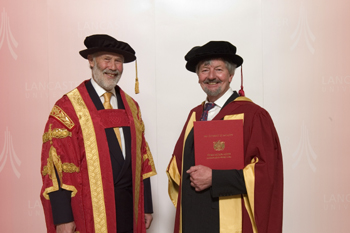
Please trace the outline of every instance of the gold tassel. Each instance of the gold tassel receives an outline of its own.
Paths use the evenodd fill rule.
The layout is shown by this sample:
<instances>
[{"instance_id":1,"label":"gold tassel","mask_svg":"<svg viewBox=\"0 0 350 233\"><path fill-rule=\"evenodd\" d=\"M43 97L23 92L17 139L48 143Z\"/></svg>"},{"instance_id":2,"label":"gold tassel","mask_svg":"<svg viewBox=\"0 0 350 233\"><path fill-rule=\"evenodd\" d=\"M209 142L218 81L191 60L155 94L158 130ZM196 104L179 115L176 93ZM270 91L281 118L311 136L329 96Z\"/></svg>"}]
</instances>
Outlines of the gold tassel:
<instances>
[{"instance_id":1,"label":"gold tassel","mask_svg":"<svg viewBox=\"0 0 350 233\"><path fill-rule=\"evenodd\" d=\"M136 72L135 87L135 94L138 94L139 92L139 84L138 77L137 64L137 60L135 60L135 66Z\"/></svg>"}]
</instances>

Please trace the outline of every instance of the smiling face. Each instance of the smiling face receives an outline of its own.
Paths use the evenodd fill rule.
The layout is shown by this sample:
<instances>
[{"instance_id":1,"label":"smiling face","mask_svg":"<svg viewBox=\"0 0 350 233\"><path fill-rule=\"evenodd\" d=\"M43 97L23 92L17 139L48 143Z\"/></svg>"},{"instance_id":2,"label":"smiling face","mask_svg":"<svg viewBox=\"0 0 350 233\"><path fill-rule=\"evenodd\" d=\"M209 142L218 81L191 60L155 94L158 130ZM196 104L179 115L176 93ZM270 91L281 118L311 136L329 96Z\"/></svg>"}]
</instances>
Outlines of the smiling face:
<instances>
[{"instance_id":1,"label":"smiling face","mask_svg":"<svg viewBox=\"0 0 350 233\"><path fill-rule=\"evenodd\" d=\"M114 53L106 52L101 52L88 56L89 63L92 70L92 75L97 84L107 91L110 91L116 86L120 79L123 71L123 65L124 59L122 55Z\"/></svg>"},{"instance_id":2,"label":"smiling face","mask_svg":"<svg viewBox=\"0 0 350 233\"><path fill-rule=\"evenodd\" d=\"M224 60L220 59L211 59L213 60L200 62L197 70L197 74L199 79L199 83L204 91L207 95L208 102L213 102L220 98L229 88L230 83L232 80L234 74L234 70L230 73L228 69Z\"/></svg>"}]
</instances>

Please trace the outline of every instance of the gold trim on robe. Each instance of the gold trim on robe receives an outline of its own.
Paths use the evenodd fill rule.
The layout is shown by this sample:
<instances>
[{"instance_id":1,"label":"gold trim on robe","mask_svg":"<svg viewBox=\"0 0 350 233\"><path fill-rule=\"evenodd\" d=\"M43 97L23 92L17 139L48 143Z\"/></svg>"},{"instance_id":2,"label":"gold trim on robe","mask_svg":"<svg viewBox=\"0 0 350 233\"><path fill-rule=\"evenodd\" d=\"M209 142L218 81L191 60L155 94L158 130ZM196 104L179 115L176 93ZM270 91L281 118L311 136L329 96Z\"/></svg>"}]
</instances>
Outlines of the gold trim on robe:
<instances>
[{"instance_id":1,"label":"gold trim on robe","mask_svg":"<svg viewBox=\"0 0 350 233\"><path fill-rule=\"evenodd\" d=\"M88 169L89 179L91 194L92 207L93 211L95 231L97 228L99 232L107 232L107 220L105 207L103 186L98 147L97 145L96 136L92 120L89 111L82 98L77 88L67 94L74 108L79 120L81 127L84 141L84 145L86 154L86 158Z\"/></svg>"},{"instance_id":2,"label":"gold trim on robe","mask_svg":"<svg viewBox=\"0 0 350 233\"><path fill-rule=\"evenodd\" d=\"M49 141L51 142L53 138L60 139L65 138L69 136L70 138L72 135L73 134L66 129L57 128L51 129L52 125L51 123L49 126L49 130L43 134L43 143L47 143L45 142Z\"/></svg>"},{"instance_id":3,"label":"gold trim on robe","mask_svg":"<svg viewBox=\"0 0 350 233\"><path fill-rule=\"evenodd\" d=\"M220 233L238 233L242 232L242 208L241 195L235 195L231 196L219 197L219 207L220 227ZM242 114L225 115L224 120L243 120L244 122L244 113L240 113Z\"/></svg>"},{"instance_id":4,"label":"gold trim on robe","mask_svg":"<svg viewBox=\"0 0 350 233\"><path fill-rule=\"evenodd\" d=\"M254 199L255 179L255 165L260 160L256 157L257 158L253 158L250 164L246 166L243 170L244 177L246 186L247 194L243 195L245 206L249 215L252 224L253 232L254 233L258 233L255 218Z\"/></svg>"},{"instance_id":5,"label":"gold trim on robe","mask_svg":"<svg viewBox=\"0 0 350 233\"><path fill-rule=\"evenodd\" d=\"M176 158L177 157L173 156L166 172L168 177L168 193L171 200L175 207L176 209L177 205L178 197L180 183L181 181L181 176L178 170L176 159Z\"/></svg>"},{"instance_id":6,"label":"gold trim on robe","mask_svg":"<svg viewBox=\"0 0 350 233\"><path fill-rule=\"evenodd\" d=\"M56 105L55 105L52 110L51 109L50 115L55 118L63 124L69 129L72 129L75 125L73 121L71 119L61 108Z\"/></svg>"},{"instance_id":7,"label":"gold trim on robe","mask_svg":"<svg viewBox=\"0 0 350 233\"><path fill-rule=\"evenodd\" d=\"M233 101L243 101L254 102L252 100L244 96L240 96L238 97Z\"/></svg>"},{"instance_id":8,"label":"gold trim on robe","mask_svg":"<svg viewBox=\"0 0 350 233\"><path fill-rule=\"evenodd\" d=\"M77 192L77 190L74 186L68 185L62 183L62 172L65 171L64 164L62 164L61 160L57 153L56 149L52 146L51 145L49 153L49 157L47 160L47 165L43 167L42 175L45 176L45 175L49 175L49 177L52 181L53 185L52 187L46 188L43 194L46 200L50 199L48 194L55 191L59 190L58 182L58 178L60 180L61 188L70 191L72 191L71 197L75 196ZM59 177L57 178L55 170L55 167ZM77 168L78 170L79 172L79 168Z\"/></svg>"},{"instance_id":9,"label":"gold trim on robe","mask_svg":"<svg viewBox=\"0 0 350 233\"><path fill-rule=\"evenodd\" d=\"M140 191L141 168L141 160L142 156L141 156L142 134L144 127L143 122L140 120L142 119L137 117L141 115L139 115L137 107L133 100L130 96L125 93L125 97L132 113L134 121L136 137L136 160L135 179L134 198L135 196L134 203L134 216L136 224L138 221L138 210Z\"/></svg>"},{"instance_id":10,"label":"gold trim on robe","mask_svg":"<svg viewBox=\"0 0 350 233\"><path fill-rule=\"evenodd\" d=\"M151 166L152 170L153 171L143 174L143 179L144 179L148 178L157 174L156 171L155 166L152 155L149 148L147 141L146 144L146 149L147 153L143 155L143 161L144 163L147 159L148 160L148 164Z\"/></svg>"}]
</instances>

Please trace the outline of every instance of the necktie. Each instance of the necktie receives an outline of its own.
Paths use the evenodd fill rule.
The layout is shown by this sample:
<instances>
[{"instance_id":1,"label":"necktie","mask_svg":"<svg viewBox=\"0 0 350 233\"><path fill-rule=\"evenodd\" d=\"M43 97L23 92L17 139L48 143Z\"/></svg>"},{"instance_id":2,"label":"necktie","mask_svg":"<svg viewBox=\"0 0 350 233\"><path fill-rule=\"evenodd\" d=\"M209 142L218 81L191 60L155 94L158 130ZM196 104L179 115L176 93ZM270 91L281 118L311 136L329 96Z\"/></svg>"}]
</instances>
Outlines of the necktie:
<instances>
[{"instance_id":1,"label":"necktie","mask_svg":"<svg viewBox=\"0 0 350 233\"><path fill-rule=\"evenodd\" d=\"M105 92L103 95L104 97L104 101L103 105L105 109L113 109L112 105L110 103L110 99L112 95L113 94L109 92ZM121 150L122 150L121 137L120 132L118 127L116 127L115 129L114 127L114 131L118 140Z\"/></svg>"},{"instance_id":2,"label":"necktie","mask_svg":"<svg viewBox=\"0 0 350 233\"><path fill-rule=\"evenodd\" d=\"M203 121L207 121L208 115L208 111L214 107L216 105L213 103L206 103L204 109L204 111L203 112L200 120Z\"/></svg>"}]
</instances>

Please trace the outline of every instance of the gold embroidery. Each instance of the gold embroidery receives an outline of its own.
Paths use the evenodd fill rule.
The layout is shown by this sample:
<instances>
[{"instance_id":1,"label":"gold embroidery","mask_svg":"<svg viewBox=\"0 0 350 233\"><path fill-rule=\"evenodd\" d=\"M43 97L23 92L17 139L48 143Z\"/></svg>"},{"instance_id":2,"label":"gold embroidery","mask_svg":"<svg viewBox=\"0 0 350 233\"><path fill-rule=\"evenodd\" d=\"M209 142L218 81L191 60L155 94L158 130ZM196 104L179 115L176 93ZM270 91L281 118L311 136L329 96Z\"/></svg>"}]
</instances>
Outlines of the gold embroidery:
<instances>
[{"instance_id":1,"label":"gold embroidery","mask_svg":"<svg viewBox=\"0 0 350 233\"><path fill-rule=\"evenodd\" d=\"M54 166L55 168L56 166L57 173L61 182L62 178L62 163L60 158L57 154L57 153L56 149L52 146L51 145L49 152L49 157L47 160L47 165L43 167L42 175L45 176L45 175L49 175L49 178L53 180L54 186L58 188L57 178L56 175Z\"/></svg>"},{"instance_id":2,"label":"gold embroidery","mask_svg":"<svg viewBox=\"0 0 350 233\"><path fill-rule=\"evenodd\" d=\"M77 174L80 170L81 169L72 163L63 163L62 166L62 171L68 173L72 173L77 172ZM44 166L43 168L42 175L44 176L49 174L50 178L51 180L51 178L50 174L52 173L48 172L52 170L52 167L49 168L48 166Z\"/></svg>"},{"instance_id":3,"label":"gold embroidery","mask_svg":"<svg viewBox=\"0 0 350 233\"><path fill-rule=\"evenodd\" d=\"M72 192L71 195L72 198L75 197L76 193L77 193L77 189L73 186L63 184L61 188ZM43 195L46 200L50 200L49 196L48 194L52 192L59 190L55 188L56 187L52 187L54 186L50 187L46 189L45 190L43 194Z\"/></svg>"},{"instance_id":4,"label":"gold embroidery","mask_svg":"<svg viewBox=\"0 0 350 233\"><path fill-rule=\"evenodd\" d=\"M133 116L136 134L136 159L135 180L135 189L134 197L135 195L134 204L134 214L135 222L138 222L138 207L140 191L140 185L141 163L141 153L142 133L144 128L140 113L138 110L136 105L131 97L125 93L125 96L128 104L131 110Z\"/></svg>"},{"instance_id":5,"label":"gold embroidery","mask_svg":"<svg viewBox=\"0 0 350 233\"><path fill-rule=\"evenodd\" d=\"M57 153L56 149L52 146L51 145L49 153L49 157L47 160L47 165L43 167L42 174L43 176L48 175L51 180L52 180L53 186L48 188L44 191L43 195L48 201L49 199L49 193L59 190L58 181L57 179L61 180L60 181L62 189L67 189L65 190L73 191L72 192L71 196L74 197L76 195L77 191L75 187L73 186L67 185L62 183L62 171L65 172L79 172L80 169L73 164L67 163L62 164L60 157ZM58 179L56 175L55 169L56 167L57 175L58 173Z\"/></svg>"},{"instance_id":6,"label":"gold embroidery","mask_svg":"<svg viewBox=\"0 0 350 233\"><path fill-rule=\"evenodd\" d=\"M56 149L52 146L51 145L49 152L49 157L47 160L47 165L43 167L42 175L45 176L45 175L49 175L49 178L52 179L53 186L46 189L45 190L43 194L44 197L48 200L49 200L49 195L47 195L51 192L57 191L59 189L58 182L56 175L54 166L56 166L57 172L60 178L61 163L62 164L60 159L58 155L57 154Z\"/></svg>"},{"instance_id":7,"label":"gold embroidery","mask_svg":"<svg viewBox=\"0 0 350 233\"><path fill-rule=\"evenodd\" d=\"M136 135L136 158L135 181L135 188L134 197L135 195L134 204L134 216L135 222L138 222L138 211L140 191L141 169L142 162L141 160L149 159L149 163L152 167L152 171L146 174L143 174L143 179L147 178L156 174L155 168L152 156L148 146L148 144L146 144L147 154L142 156L141 153L141 149L143 138L143 133L145 129L144 124L141 117L141 113L137 107L134 101L130 96L125 93L126 100L131 110L134 122Z\"/></svg>"},{"instance_id":8,"label":"gold embroidery","mask_svg":"<svg viewBox=\"0 0 350 233\"><path fill-rule=\"evenodd\" d=\"M97 229L101 232L107 232L107 220L105 207L103 186L102 179L100 163L99 158L98 148L94 128L90 114L78 90L74 88L74 90L68 93L67 95L71 102L79 119L82 130L83 137L86 154L86 158L88 166L89 181L90 185L92 206L93 210L94 222L95 229Z\"/></svg>"},{"instance_id":9,"label":"gold embroidery","mask_svg":"<svg viewBox=\"0 0 350 233\"><path fill-rule=\"evenodd\" d=\"M49 140L52 145L52 138L64 138L69 136L70 138L72 135L73 134L66 129L64 129L56 128L52 130L52 128L51 130L52 124L50 124L48 132L44 133L43 138L43 143L45 143Z\"/></svg>"},{"instance_id":10,"label":"gold embroidery","mask_svg":"<svg viewBox=\"0 0 350 233\"><path fill-rule=\"evenodd\" d=\"M72 163L63 163L62 166L63 172L72 173L81 171L79 170L81 169Z\"/></svg>"},{"instance_id":11,"label":"gold embroidery","mask_svg":"<svg viewBox=\"0 0 350 233\"><path fill-rule=\"evenodd\" d=\"M151 166L152 170L153 171L143 174L143 179L145 179L157 174L156 171L155 166L152 155L149 148L147 141L146 143L146 147L147 153L143 155L143 161L146 161L148 158L148 164Z\"/></svg>"},{"instance_id":12,"label":"gold embroidery","mask_svg":"<svg viewBox=\"0 0 350 233\"><path fill-rule=\"evenodd\" d=\"M52 110L50 114L52 116L58 120L65 125L68 129L72 129L73 128L75 124L74 123L70 118L61 108L56 105L55 105Z\"/></svg>"}]
</instances>

